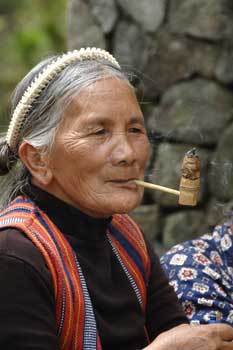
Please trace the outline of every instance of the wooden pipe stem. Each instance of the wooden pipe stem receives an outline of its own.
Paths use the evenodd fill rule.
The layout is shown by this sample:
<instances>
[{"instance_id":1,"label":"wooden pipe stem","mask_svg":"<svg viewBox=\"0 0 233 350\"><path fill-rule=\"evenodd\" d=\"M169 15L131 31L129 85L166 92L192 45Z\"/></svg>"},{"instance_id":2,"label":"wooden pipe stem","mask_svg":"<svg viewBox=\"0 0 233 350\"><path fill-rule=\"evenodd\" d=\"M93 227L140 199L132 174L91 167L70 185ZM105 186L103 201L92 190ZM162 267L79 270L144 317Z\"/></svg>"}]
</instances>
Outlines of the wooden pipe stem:
<instances>
[{"instance_id":1,"label":"wooden pipe stem","mask_svg":"<svg viewBox=\"0 0 233 350\"><path fill-rule=\"evenodd\" d=\"M137 185L152 189L157 190L158 190L172 194L179 196L180 196L180 191L166 187L150 183L140 180L134 180L134 181Z\"/></svg>"}]
</instances>

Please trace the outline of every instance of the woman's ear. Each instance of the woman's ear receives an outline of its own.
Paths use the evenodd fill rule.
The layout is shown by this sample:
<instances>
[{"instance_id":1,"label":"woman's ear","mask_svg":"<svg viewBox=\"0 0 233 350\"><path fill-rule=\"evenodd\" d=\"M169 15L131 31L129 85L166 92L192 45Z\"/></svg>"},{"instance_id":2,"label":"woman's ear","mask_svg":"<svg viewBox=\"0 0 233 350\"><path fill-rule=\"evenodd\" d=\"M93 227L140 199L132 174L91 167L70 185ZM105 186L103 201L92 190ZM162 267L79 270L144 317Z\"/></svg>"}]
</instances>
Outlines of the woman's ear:
<instances>
[{"instance_id":1,"label":"woman's ear","mask_svg":"<svg viewBox=\"0 0 233 350\"><path fill-rule=\"evenodd\" d=\"M38 149L26 142L24 142L20 145L18 153L21 160L25 165L31 174L32 176L32 182L37 185L37 184L41 187L47 186L51 183L53 176L49 166L49 158L43 150Z\"/></svg>"}]
</instances>

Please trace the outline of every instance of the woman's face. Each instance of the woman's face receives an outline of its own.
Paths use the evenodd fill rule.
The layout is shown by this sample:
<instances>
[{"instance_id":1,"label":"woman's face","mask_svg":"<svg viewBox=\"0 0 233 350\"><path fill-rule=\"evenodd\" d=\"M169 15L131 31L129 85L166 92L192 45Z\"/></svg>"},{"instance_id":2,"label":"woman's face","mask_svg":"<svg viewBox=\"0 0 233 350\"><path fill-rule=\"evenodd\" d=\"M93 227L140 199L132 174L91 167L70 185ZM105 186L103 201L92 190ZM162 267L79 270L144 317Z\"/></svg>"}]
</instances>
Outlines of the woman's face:
<instances>
[{"instance_id":1,"label":"woman's face","mask_svg":"<svg viewBox=\"0 0 233 350\"><path fill-rule=\"evenodd\" d=\"M62 121L57 132L48 165L52 173L52 178L48 186L47 190L59 198L93 217L106 217L116 213L125 213L131 211L140 203L143 193L143 189L134 184L134 179L142 179L149 156L149 144L144 125L144 120L141 110L134 94L126 83L115 78L105 78L90 85L74 98L66 110Z\"/></svg>"}]
</instances>

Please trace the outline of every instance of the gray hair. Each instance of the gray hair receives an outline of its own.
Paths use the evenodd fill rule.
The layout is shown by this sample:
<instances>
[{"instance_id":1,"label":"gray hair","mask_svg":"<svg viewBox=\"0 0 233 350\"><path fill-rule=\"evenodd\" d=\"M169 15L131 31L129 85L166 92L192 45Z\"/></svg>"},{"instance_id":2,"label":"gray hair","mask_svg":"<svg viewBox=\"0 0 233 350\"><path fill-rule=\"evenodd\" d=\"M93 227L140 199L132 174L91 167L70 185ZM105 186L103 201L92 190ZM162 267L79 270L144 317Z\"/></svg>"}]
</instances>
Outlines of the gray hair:
<instances>
[{"instance_id":1,"label":"gray hair","mask_svg":"<svg viewBox=\"0 0 233 350\"><path fill-rule=\"evenodd\" d=\"M55 134L64 114L65 109L75 95L80 93L84 88L101 79L112 76L125 81L128 85L132 87L126 75L117 67L111 63L105 60L88 60L80 62L80 61L71 64L66 67L52 80L48 84L34 102L21 129L19 137L20 143L24 140L36 148L42 148L49 152L53 143ZM4 139L0 143L0 175L4 175L8 174L7 180L2 187L3 189L4 205L19 195L24 193L25 186L29 183L31 175L25 166L18 157L17 153L12 154L6 146ZM31 70L18 85L13 96L11 105L12 114L27 88L43 69L54 60L55 56L44 60Z\"/></svg>"}]
</instances>

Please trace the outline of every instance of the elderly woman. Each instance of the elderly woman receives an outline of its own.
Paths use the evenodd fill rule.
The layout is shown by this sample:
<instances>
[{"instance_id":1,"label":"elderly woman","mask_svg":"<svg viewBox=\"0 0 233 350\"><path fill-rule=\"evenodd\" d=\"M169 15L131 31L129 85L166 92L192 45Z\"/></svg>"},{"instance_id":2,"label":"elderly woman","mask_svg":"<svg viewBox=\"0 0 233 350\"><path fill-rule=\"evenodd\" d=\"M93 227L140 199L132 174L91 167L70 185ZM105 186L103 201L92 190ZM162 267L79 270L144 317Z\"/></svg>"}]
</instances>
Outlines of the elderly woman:
<instances>
[{"instance_id":1,"label":"elderly woman","mask_svg":"<svg viewBox=\"0 0 233 350\"><path fill-rule=\"evenodd\" d=\"M88 48L47 59L34 68L19 85L14 95L12 119L5 138L1 143L0 167L2 175L9 173L12 181L0 219L0 300L0 349L81 350L103 349L132 350L140 349L153 350L217 350L232 349L233 330L228 325L199 326L195 327L189 326L173 290L169 285L158 259L137 226L126 214L139 204L144 191L134 183L134 179L142 179L149 155L149 146L142 113L132 87L115 59L104 50Z\"/></svg>"}]
</instances>

